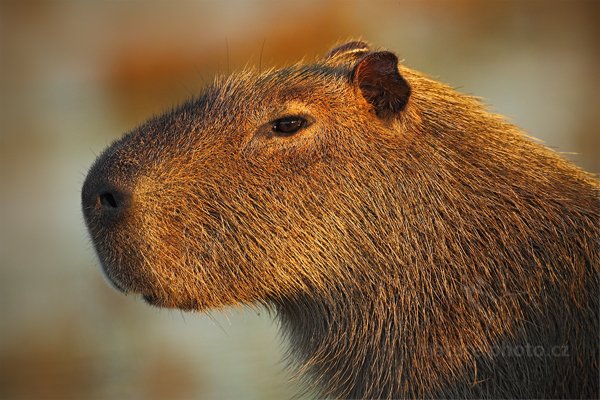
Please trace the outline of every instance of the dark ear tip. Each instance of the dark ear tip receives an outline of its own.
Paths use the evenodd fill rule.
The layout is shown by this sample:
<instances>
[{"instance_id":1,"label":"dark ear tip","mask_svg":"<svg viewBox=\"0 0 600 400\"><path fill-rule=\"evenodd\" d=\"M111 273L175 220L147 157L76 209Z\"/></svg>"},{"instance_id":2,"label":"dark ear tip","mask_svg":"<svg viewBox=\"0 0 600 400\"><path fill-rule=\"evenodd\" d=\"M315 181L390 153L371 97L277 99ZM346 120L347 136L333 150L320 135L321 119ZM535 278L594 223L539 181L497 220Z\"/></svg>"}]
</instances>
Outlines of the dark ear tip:
<instances>
[{"instance_id":1,"label":"dark ear tip","mask_svg":"<svg viewBox=\"0 0 600 400\"><path fill-rule=\"evenodd\" d=\"M394 53L387 51L382 51L380 52L373 53L373 55L378 58L377 59L391 64L395 67L397 66L398 62L398 58Z\"/></svg>"},{"instance_id":2,"label":"dark ear tip","mask_svg":"<svg viewBox=\"0 0 600 400\"><path fill-rule=\"evenodd\" d=\"M397 60L397 56L392 52L383 50L385 51L380 51L374 52L370 54L366 57L364 58L369 58L371 55L370 59L371 58L379 60Z\"/></svg>"},{"instance_id":3,"label":"dark ear tip","mask_svg":"<svg viewBox=\"0 0 600 400\"><path fill-rule=\"evenodd\" d=\"M364 69L376 71L383 73L397 71L398 58L393 52L386 51L377 52L368 54L358 61L357 65L353 71L352 78L353 79L363 71Z\"/></svg>"}]
</instances>

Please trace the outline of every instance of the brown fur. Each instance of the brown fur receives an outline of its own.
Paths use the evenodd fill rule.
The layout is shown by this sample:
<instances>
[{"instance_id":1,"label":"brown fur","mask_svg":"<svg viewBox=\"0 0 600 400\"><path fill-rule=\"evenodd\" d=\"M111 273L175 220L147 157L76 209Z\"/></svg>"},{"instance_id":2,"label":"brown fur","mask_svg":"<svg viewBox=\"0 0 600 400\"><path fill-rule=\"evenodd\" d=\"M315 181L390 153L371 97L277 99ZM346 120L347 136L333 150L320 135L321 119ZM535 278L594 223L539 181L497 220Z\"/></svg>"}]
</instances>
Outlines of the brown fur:
<instances>
[{"instance_id":1,"label":"brown fur","mask_svg":"<svg viewBox=\"0 0 600 400\"><path fill-rule=\"evenodd\" d=\"M143 294L152 305L200 311L238 304L262 304L278 314L284 335L289 339L291 359L320 395L340 397L598 397L599 237L599 184L596 179L525 136L518 129L486 111L478 101L401 65L396 90L367 92L391 71L371 69L372 77L357 68L374 51L358 41L334 49L325 60L262 73L247 71L218 80L199 97L164 115L151 120L112 145L95 163L82 190L87 225L108 278L123 291ZM289 138L272 136L270 121L288 115L308 115L315 123ZM112 191L124 205L115 218L103 216L98 195L104 190ZM376 104L372 97L391 96Z\"/></svg>"}]
</instances>

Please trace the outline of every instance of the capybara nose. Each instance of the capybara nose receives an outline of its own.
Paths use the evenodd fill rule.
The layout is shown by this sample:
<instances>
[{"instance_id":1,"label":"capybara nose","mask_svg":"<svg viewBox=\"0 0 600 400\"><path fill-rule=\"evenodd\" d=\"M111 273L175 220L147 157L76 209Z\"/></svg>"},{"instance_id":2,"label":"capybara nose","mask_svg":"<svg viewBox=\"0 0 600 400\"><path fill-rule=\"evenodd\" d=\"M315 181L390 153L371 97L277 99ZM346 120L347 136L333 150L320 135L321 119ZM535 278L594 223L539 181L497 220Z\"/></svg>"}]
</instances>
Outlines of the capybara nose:
<instances>
[{"instance_id":1,"label":"capybara nose","mask_svg":"<svg viewBox=\"0 0 600 400\"><path fill-rule=\"evenodd\" d=\"M127 206L129 194L124 192L123 189L118 189L114 187L105 187L107 188L100 189L95 199L95 205L99 211L108 215L112 215L120 213Z\"/></svg>"},{"instance_id":2,"label":"capybara nose","mask_svg":"<svg viewBox=\"0 0 600 400\"><path fill-rule=\"evenodd\" d=\"M105 224L109 222L115 222L122 218L130 207L131 201L131 194L130 190L122 185L117 185L113 183L109 183L102 179L97 179L92 175L87 178L82 190L82 207L87 224L94 223Z\"/></svg>"}]
</instances>

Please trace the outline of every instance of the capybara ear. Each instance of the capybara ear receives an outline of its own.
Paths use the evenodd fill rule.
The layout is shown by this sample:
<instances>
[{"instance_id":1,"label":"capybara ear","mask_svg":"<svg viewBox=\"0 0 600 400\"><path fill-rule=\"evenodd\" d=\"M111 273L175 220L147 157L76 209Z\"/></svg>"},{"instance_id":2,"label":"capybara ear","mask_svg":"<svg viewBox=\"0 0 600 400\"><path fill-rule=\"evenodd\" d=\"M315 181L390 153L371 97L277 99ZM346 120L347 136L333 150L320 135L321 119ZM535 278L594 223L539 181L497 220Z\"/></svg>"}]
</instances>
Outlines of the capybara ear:
<instances>
[{"instance_id":1,"label":"capybara ear","mask_svg":"<svg viewBox=\"0 0 600 400\"><path fill-rule=\"evenodd\" d=\"M382 119L388 119L392 118L404 109L408 101L411 91L409 84L400 74L398 67L398 59L395 54L387 51L381 51L368 54L358 61L352 72L351 78L352 82L360 91L365 100L372 105L376 115Z\"/></svg>"}]
</instances>

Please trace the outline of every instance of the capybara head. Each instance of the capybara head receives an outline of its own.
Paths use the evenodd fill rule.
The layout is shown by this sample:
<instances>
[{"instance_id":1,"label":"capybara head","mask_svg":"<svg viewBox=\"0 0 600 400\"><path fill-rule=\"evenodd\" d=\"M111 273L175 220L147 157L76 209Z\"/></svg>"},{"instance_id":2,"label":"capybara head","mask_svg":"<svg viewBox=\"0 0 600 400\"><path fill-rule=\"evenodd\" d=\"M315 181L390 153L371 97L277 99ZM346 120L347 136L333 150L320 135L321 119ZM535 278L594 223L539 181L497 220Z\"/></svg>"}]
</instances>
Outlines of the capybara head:
<instances>
[{"instance_id":1,"label":"capybara head","mask_svg":"<svg viewBox=\"0 0 600 400\"><path fill-rule=\"evenodd\" d=\"M260 73L250 70L215 80L200 96L140 126L110 146L93 165L83 187L82 198L85 219L106 276L121 291L140 294L152 305L199 310L239 304L263 304L277 312L291 345L293 358L316 384L322 395L358 397L453 396L534 397L596 394L598 309L598 181L527 137L498 116L489 113L476 100L400 65L394 53L374 50L362 42L350 42L335 48L319 61ZM547 349L567 345L570 356L560 360L516 358L493 350L525 343Z\"/></svg>"},{"instance_id":2,"label":"capybara head","mask_svg":"<svg viewBox=\"0 0 600 400\"><path fill-rule=\"evenodd\" d=\"M397 70L397 57L389 52L377 52L366 57L353 69L331 57L320 64L295 66L258 75L248 71L216 82L200 96L166 115L151 120L119 140L101 155L91 170L83 190L83 208L91 234L107 277L121 290L141 294L156 305L195 309L278 299L334 285L338 275L348 275L354 257L359 257L367 234L377 236L383 227L376 219L379 205L398 182L388 182L387 174L401 173L388 159L399 157L397 145L416 133L410 110L405 110L411 88ZM365 54L367 49L355 49L356 56Z\"/></svg>"}]
</instances>

